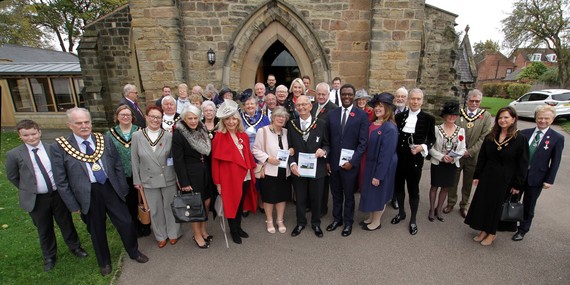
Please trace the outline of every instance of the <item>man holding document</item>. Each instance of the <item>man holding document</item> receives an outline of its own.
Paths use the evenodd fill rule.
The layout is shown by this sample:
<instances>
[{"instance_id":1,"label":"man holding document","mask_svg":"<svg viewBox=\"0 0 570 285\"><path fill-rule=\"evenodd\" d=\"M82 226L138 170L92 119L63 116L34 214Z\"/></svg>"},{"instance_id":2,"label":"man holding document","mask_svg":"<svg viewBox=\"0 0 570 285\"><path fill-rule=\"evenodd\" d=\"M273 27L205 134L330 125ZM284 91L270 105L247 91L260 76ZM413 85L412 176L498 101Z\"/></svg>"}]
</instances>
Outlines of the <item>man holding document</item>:
<instances>
[{"instance_id":1,"label":"man holding document","mask_svg":"<svg viewBox=\"0 0 570 285\"><path fill-rule=\"evenodd\" d=\"M327 174L326 167L326 156L329 151L329 147L328 132L326 122L320 119L312 117L310 112L312 107L310 100L307 96L301 95L296 100L295 107L300 117L289 121L287 125L287 134L290 150L289 164L293 177L292 181L296 196L296 207L297 225L291 233L293 237L298 236L307 224L306 211L307 198L310 194L311 201L321 201L324 188L324 179ZM312 229L317 237L322 237L323 233L320 227L320 211L321 203L311 203L311 211L312 215L311 220Z\"/></svg>"},{"instance_id":2,"label":"man holding document","mask_svg":"<svg viewBox=\"0 0 570 285\"><path fill-rule=\"evenodd\" d=\"M355 202L354 195L358 186L358 180L360 161L365 151L368 138L368 116L366 112L359 108L354 108L355 93L355 89L351 84L346 84L341 87L340 92L341 107L330 111L327 118L331 142L331 151L329 158L327 167L330 172L330 183L333 200L333 222L327 227L327 231L333 231L338 227L344 225L342 236L346 237L351 234L354 215Z\"/></svg>"}]
</instances>

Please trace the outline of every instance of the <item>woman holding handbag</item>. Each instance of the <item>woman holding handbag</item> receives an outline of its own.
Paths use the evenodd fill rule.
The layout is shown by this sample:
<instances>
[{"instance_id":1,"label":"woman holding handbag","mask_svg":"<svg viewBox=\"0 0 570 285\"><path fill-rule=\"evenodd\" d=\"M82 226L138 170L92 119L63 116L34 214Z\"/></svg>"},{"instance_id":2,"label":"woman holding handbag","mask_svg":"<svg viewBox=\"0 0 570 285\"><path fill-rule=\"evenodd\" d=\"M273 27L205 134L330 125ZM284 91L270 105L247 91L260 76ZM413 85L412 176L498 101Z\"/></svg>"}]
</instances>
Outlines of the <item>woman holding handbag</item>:
<instances>
[{"instance_id":1,"label":"woman holding handbag","mask_svg":"<svg viewBox=\"0 0 570 285\"><path fill-rule=\"evenodd\" d=\"M129 191L126 197L126 203L137 231L137 236L141 237L151 235L150 224L142 224L138 217L139 191L134 187L133 183L131 159L131 141L133 133L140 129L138 126L133 124L136 120L135 116L133 116L132 110L126 105L121 105L116 109L115 116L115 123L118 124L108 130L109 131L105 134L110 137L114 144L119 154L123 167L123 172L129 186Z\"/></svg>"},{"instance_id":2,"label":"woman holding handbag","mask_svg":"<svg viewBox=\"0 0 570 285\"><path fill-rule=\"evenodd\" d=\"M266 228L269 233L275 233L275 227L273 223L273 208L275 208L277 217L276 222L279 233L286 233L286 228L283 219L286 202L291 199L291 188L287 178L290 176L290 170L286 161L283 162L278 153L280 151L288 151L289 147L287 139L287 131L284 127L289 118L289 114L284 107L279 106L274 109L271 115L271 124L258 130L252 152L256 160L263 165L262 173L264 177L260 179L261 197L263 202L266 218Z\"/></svg>"},{"instance_id":3,"label":"woman holding handbag","mask_svg":"<svg viewBox=\"0 0 570 285\"><path fill-rule=\"evenodd\" d=\"M176 177L171 154L172 136L173 135L161 128L163 114L161 108L156 106L147 107L146 116L147 127L138 131L133 134L131 155L133 174L133 181L135 188L145 193L150 208L152 229L155 237L158 242L158 247L163 248L169 238L171 246L176 244L178 239L181 235L180 226L175 220L170 206L176 193Z\"/></svg>"},{"instance_id":4,"label":"woman holding handbag","mask_svg":"<svg viewBox=\"0 0 570 285\"><path fill-rule=\"evenodd\" d=\"M212 173L214 184L223 201L224 215L228 220L231 236L233 241L238 244L242 244L242 238L250 237L241 227L242 210L256 211L257 202L257 194L255 190L255 183L254 170L256 165L250 149L248 136L244 132L244 130L238 110L237 102L227 99L220 106L216 114L220 121L218 132L212 142Z\"/></svg>"},{"instance_id":5,"label":"woman holding handbag","mask_svg":"<svg viewBox=\"0 0 570 285\"><path fill-rule=\"evenodd\" d=\"M176 125L172 140L172 153L174 160L174 165L180 188L183 191L191 191L200 193L206 214L209 208L213 189L213 184L211 174L211 142L206 127L200 120L201 111L198 107L191 105L188 107L184 108L181 115L181 119ZM192 222L192 228L194 235L193 240L199 248L206 249L213 238L207 233L206 226L206 221L202 222Z\"/></svg>"}]
</instances>

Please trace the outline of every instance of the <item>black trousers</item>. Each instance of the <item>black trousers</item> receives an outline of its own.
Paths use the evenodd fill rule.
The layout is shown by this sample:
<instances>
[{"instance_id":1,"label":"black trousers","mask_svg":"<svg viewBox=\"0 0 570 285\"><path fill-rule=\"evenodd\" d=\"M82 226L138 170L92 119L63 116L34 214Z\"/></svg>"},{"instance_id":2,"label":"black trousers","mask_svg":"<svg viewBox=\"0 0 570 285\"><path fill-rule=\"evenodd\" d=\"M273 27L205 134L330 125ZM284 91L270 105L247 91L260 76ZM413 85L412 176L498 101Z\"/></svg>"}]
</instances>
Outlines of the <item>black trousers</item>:
<instances>
[{"instance_id":1,"label":"black trousers","mask_svg":"<svg viewBox=\"0 0 570 285\"><path fill-rule=\"evenodd\" d=\"M321 203L317 202L322 200L322 198L324 187L324 177L320 178L314 178L296 177L291 178L293 179L293 185L296 195L296 209L297 225L307 226L306 211L308 197L315 202L310 203L311 211L311 224L314 226L320 226Z\"/></svg>"},{"instance_id":2,"label":"black trousers","mask_svg":"<svg viewBox=\"0 0 570 285\"><path fill-rule=\"evenodd\" d=\"M37 194L34 209L29 214L38 232L40 245L44 259L56 259L57 247L54 225L54 218L60 229L63 239L71 251L80 247L80 242L70 212L64 203L57 191L47 194Z\"/></svg>"},{"instance_id":3,"label":"black trousers","mask_svg":"<svg viewBox=\"0 0 570 285\"><path fill-rule=\"evenodd\" d=\"M251 181L249 180L243 182L242 186L240 202L234 219L227 218L230 231L230 232L235 233L237 233L240 228L241 230L241 226L243 207L246 195L247 192L250 186Z\"/></svg>"},{"instance_id":4,"label":"black trousers","mask_svg":"<svg viewBox=\"0 0 570 285\"><path fill-rule=\"evenodd\" d=\"M524 195L523 193L524 217L523 215L524 220L519 224L518 230L525 234L529 231L534 217L534 211L539 197L542 191L542 186L530 186L526 185L523 187Z\"/></svg>"},{"instance_id":5,"label":"black trousers","mask_svg":"<svg viewBox=\"0 0 570 285\"><path fill-rule=\"evenodd\" d=\"M356 192L358 185L359 168L353 168L349 171L343 170L332 171L330 178L331 193L333 198L333 217L335 222L343 222L345 226L349 226L353 224L355 203L354 194Z\"/></svg>"},{"instance_id":6,"label":"black trousers","mask_svg":"<svg viewBox=\"0 0 570 285\"><path fill-rule=\"evenodd\" d=\"M98 264L101 267L111 264L111 260L106 231L106 220L107 214L117 230L120 236L124 246L130 258L135 258L139 255L137 238L135 227L128 209L126 205L116 193L108 180L105 184L91 183L91 196L89 213L81 215L83 220L86 224L91 237Z\"/></svg>"},{"instance_id":7,"label":"black trousers","mask_svg":"<svg viewBox=\"0 0 570 285\"><path fill-rule=\"evenodd\" d=\"M420 198L419 195L419 183L421 179L422 170L424 159L420 154L412 155L410 151L405 151L402 153L398 152L399 158L396 172L395 183L395 192L399 205L399 216L405 216L405 209L404 205L405 195L405 185L407 184L409 199L409 203L411 211L411 217L410 222L415 223ZM449 179L454 179L453 177Z\"/></svg>"}]
</instances>

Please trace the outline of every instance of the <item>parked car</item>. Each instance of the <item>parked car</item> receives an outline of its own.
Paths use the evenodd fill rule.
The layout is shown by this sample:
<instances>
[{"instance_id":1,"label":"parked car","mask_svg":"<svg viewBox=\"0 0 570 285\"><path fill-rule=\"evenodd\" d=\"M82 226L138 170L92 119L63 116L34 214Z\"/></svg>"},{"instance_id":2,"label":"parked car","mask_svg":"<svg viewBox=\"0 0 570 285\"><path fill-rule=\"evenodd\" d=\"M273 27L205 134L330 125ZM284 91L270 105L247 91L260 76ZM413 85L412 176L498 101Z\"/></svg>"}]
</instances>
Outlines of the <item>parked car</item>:
<instances>
[{"instance_id":1,"label":"parked car","mask_svg":"<svg viewBox=\"0 0 570 285\"><path fill-rule=\"evenodd\" d=\"M565 117L564 118L570 119L570 90L566 89L547 89L545 90L532 91L525 94L516 100L510 103L509 106L512 106L520 117L534 118L534 111L537 106L545 104L552 106L556 109L557 118Z\"/></svg>"}]
</instances>

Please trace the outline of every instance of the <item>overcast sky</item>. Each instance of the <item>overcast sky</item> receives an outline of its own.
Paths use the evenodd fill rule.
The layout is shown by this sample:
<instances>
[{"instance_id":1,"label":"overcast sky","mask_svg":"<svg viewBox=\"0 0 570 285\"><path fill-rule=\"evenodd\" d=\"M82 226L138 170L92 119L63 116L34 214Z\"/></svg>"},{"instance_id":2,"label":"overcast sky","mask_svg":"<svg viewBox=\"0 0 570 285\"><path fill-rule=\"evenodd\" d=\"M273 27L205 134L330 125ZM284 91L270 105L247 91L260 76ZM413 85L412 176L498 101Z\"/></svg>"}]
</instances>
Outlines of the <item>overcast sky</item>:
<instances>
[{"instance_id":1,"label":"overcast sky","mask_svg":"<svg viewBox=\"0 0 570 285\"><path fill-rule=\"evenodd\" d=\"M516 1L512 0L426 0L426 3L458 15L456 22L456 31L464 31L466 25L470 25L469 36L472 45L478 42L490 39L502 43L503 38L501 20L507 17L509 12L512 11L512 4Z\"/></svg>"}]
</instances>

